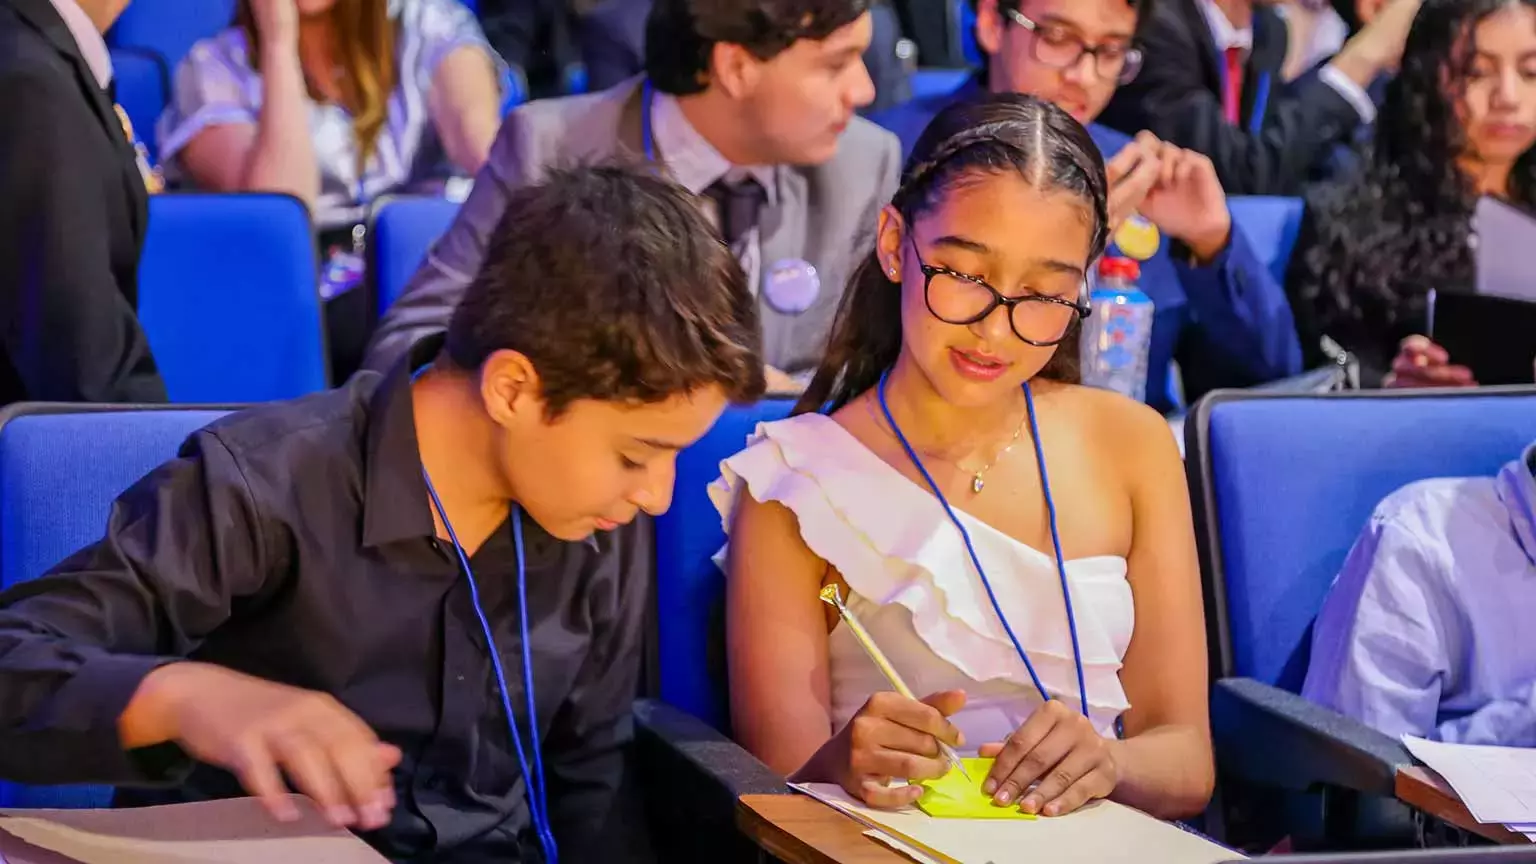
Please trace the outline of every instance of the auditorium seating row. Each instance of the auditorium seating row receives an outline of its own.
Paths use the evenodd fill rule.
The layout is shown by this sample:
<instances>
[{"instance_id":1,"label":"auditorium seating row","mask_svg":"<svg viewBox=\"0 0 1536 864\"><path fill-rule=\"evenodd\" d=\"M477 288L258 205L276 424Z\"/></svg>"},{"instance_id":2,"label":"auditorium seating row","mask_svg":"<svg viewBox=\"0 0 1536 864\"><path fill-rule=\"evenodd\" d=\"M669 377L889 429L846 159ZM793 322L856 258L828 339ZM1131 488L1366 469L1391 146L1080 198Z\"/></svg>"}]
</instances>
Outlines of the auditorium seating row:
<instances>
[{"instance_id":1,"label":"auditorium seating row","mask_svg":"<svg viewBox=\"0 0 1536 864\"><path fill-rule=\"evenodd\" d=\"M1449 475L1489 475L1526 444L1536 423L1536 387L1463 392L1384 392L1311 395L1220 391L1197 404L1185 429L1189 479L1199 537L1213 686L1211 711L1220 779L1218 798L1203 827L1221 837L1228 813L1267 813L1303 845L1337 848L1359 844L1407 847L1416 839L1411 815L1392 795L1395 771L1413 762L1399 742L1302 700L1298 694L1307 659L1312 620L1355 535L1382 497L1412 480ZM732 407L705 437L680 455L672 509L656 521L655 606L646 698L636 702L643 771L665 779L671 795L654 796L652 819L688 828L670 833L668 842L716 845L673 852L732 859L740 841L731 828L736 794L785 792L782 781L730 742L722 664L723 576L710 558L725 540L721 522L705 493L722 460L742 447L756 424L786 416L787 401ZM225 414L227 407L16 405L0 413L0 586L30 579L100 534L111 499L159 462L172 457L186 435ZM107 790L93 787L28 787L0 784L0 806L90 806L106 803Z\"/></svg>"},{"instance_id":2,"label":"auditorium seating row","mask_svg":"<svg viewBox=\"0 0 1536 864\"><path fill-rule=\"evenodd\" d=\"M173 402L246 403L293 397L325 388L330 382L324 341L315 236L305 207L294 198L272 194L167 193L151 198L149 228L140 271L140 314ZM458 205L439 198L404 196L384 199L376 204L364 238L368 253L365 286L380 313L397 298L434 241L451 225ZM1299 200L1280 198L1234 198L1230 204L1235 220L1278 277L1282 277L1302 214Z\"/></svg>"}]
</instances>

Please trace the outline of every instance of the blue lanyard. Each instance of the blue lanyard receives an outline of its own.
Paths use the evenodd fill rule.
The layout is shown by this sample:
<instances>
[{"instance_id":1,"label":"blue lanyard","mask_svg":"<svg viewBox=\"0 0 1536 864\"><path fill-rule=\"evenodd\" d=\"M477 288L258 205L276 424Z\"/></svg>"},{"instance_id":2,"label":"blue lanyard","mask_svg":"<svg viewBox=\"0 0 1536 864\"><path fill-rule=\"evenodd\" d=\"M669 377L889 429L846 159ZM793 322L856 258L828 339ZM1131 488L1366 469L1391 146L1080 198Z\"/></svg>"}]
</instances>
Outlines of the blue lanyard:
<instances>
[{"instance_id":1,"label":"blue lanyard","mask_svg":"<svg viewBox=\"0 0 1536 864\"><path fill-rule=\"evenodd\" d=\"M1045 702L1053 698L1043 685L1030 660L1003 612L973 544L970 535L892 416L886 400L886 385L889 372L885 372L879 381L877 393L882 412L908 456L920 473L961 535L971 560L992 604L995 613L1025 666L1036 688ZM1023 386L1031 432L1047 510L1056 563L1067 614L1082 713L1090 719L1083 668L1071 598L1057 526L1057 517L1050 489L1030 386L1026 381Z\"/></svg>"},{"instance_id":2,"label":"blue lanyard","mask_svg":"<svg viewBox=\"0 0 1536 864\"><path fill-rule=\"evenodd\" d=\"M653 126L651 113L654 101L654 91L652 83L647 77L642 84L641 115L641 126L642 148L646 161L655 161L655 152Z\"/></svg>"},{"instance_id":3,"label":"blue lanyard","mask_svg":"<svg viewBox=\"0 0 1536 864\"><path fill-rule=\"evenodd\" d=\"M526 572L520 507L513 505L512 522L518 575L517 579L525 692L527 701L527 713L532 742L533 772L529 772L529 764L511 705L506 678L487 618L482 607L476 581L465 552L459 541L424 466L422 472L433 504L449 535L468 583L474 608L485 638L512 741L525 782L532 820L547 864L558 864L558 850L549 822L534 691L526 594Z\"/></svg>"},{"instance_id":4,"label":"blue lanyard","mask_svg":"<svg viewBox=\"0 0 1536 864\"><path fill-rule=\"evenodd\" d=\"M1271 76L1269 72L1261 71L1255 81L1255 93L1253 105L1247 124L1248 131L1253 135L1259 135L1263 127L1271 92ZM1228 75L1224 64L1218 63L1218 71L1224 93Z\"/></svg>"}]
</instances>

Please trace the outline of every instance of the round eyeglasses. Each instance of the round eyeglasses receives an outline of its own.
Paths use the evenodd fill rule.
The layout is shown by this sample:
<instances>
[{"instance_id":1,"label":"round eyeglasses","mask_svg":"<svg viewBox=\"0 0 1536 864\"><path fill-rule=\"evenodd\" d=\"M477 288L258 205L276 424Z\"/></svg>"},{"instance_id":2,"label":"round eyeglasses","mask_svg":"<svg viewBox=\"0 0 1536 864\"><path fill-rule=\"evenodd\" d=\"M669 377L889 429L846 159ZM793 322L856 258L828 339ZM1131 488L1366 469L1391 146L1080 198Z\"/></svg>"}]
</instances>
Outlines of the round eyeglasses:
<instances>
[{"instance_id":1,"label":"round eyeglasses","mask_svg":"<svg viewBox=\"0 0 1536 864\"><path fill-rule=\"evenodd\" d=\"M1084 55L1093 56L1095 72L1102 78L1124 84L1133 81L1142 66L1143 55L1140 49L1119 43L1106 43L1090 47L1070 31L1057 25L1041 24L1029 19L1015 8L1005 12L1008 18L1031 33L1032 53L1035 60L1044 65L1060 69L1072 68L1079 64Z\"/></svg>"},{"instance_id":2,"label":"round eyeglasses","mask_svg":"<svg viewBox=\"0 0 1536 864\"><path fill-rule=\"evenodd\" d=\"M980 278L945 268L927 264L912 240L913 251L924 279L924 299L929 312L943 322L955 325L970 325L984 320L1000 306L1007 308L1011 330L1019 339L1035 347L1052 347L1066 339L1076 324L1091 313L1088 305L1050 295L1029 293L1009 298Z\"/></svg>"}]
</instances>

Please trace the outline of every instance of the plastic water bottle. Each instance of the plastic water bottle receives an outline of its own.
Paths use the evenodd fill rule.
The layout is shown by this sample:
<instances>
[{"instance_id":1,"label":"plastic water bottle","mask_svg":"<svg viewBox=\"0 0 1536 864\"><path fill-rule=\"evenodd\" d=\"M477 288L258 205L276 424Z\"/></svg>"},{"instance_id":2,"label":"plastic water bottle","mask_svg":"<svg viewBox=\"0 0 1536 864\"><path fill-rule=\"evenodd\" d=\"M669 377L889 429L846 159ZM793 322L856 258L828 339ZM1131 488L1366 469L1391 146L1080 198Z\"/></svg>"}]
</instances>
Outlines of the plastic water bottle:
<instances>
[{"instance_id":1,"label":"plastic water bottle","mask_svg":"<svg viewBox=\"0 0 1536 864\"><path fill-rule=\"evenodd\" d=\"M1090 295L1091 314L1085 322L1081 351L1083 384L1115 391L1138 401L1144 401L1155 305L1139 288L1140 267L1138 261L1123 257L1105 257L1101 262Z\"/></svg>"}]
</instances>

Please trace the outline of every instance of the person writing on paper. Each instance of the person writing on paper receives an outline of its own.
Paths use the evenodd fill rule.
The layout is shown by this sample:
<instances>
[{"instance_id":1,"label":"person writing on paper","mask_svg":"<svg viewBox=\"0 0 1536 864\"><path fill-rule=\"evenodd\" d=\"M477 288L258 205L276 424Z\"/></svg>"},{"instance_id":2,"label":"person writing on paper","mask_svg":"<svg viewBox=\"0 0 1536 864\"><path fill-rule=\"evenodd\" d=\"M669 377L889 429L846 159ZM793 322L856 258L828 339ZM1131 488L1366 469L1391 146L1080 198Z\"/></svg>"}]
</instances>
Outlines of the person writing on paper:
<instances>
[{"instance_id":1,"label":"person writing on paper","mask_svg":"<svg viewBox=\"0 0 1536 864\"><path fill-rule=\"evenodd\" d=\"M946 773L939 742L997 759L981 789L999 803L1056 816L1106 796L1170 819L1199 812L1214 783L1207 715L1203 614L1183 466L1165 420L1144 405L1074 384L1085 275L1107 244L1106 181L1102 160L1086 131L1057 107L1033 97L992 93L942 109L917 144L897 194L879 216L876 246L845 293L825 359L791 419L761 426L746 450L727 461L711 493L728 526L727 635L733 728L744 747L794 780L834 782L873 806L892 807L913 802L921 789L885 786L893 776L914 782ZM920 700L901 698L817 593L834 584Z\"/></svg>"},{"instance_id":2,"label":"person writing on paper","mask_svg":"<svg viewBox=\"0 0 1536 864\"><path fill-rule=\"evenodd\" d=\"M1469 370L1424 336L1428 291L1472 291L1476 280L1471 218L1479 196L1492 195L1528 209L1536 203L1536 0L1426 0L1410 31L1400 74L1390 84L1362 175L1349 183L1321 188L1310 195L1286 283L1310 366L1323 360L1325 339L1351 352L1361 362L1363 382L1388 386L1468 386L1475 383Z\"/></svg>"},{"instance_id":3,"label":"person writing on paper","mask_svg":"<svg viewBox=\"0 0 1536 864\"><path fill-rule=\"evenodd\" d=\"M1411 484L1383 500L1350 553L1317 618L1303 695L1391 736L1412 735L1450 743L1536 747L1536 653L1525 630L1536 617L1536 471L1536 443L1491 477L1433 479Z\"/></svg>"}]
</instances>

